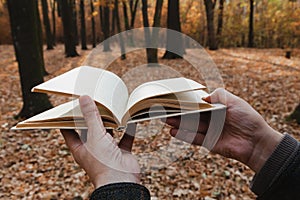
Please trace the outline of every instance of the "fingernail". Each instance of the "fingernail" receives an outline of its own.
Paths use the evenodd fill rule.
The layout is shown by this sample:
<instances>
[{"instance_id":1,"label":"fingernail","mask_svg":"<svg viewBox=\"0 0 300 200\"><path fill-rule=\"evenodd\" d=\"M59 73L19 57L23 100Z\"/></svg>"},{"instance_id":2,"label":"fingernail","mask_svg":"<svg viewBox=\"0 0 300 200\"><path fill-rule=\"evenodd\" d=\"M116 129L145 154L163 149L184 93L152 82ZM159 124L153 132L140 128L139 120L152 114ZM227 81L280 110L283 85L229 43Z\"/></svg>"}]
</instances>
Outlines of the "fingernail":
<instances>
[{"instance_id":1,"label":"fingernail","mask_svg":"<svg viewBox=\"0 0 300 200\"><path fill-rule=\"evenodd\" d=\"M89 96L85 95L84 96L80 96L79 99L80 104L83 105L89 104L93 101Z\"/></svg>"}]
</instances>

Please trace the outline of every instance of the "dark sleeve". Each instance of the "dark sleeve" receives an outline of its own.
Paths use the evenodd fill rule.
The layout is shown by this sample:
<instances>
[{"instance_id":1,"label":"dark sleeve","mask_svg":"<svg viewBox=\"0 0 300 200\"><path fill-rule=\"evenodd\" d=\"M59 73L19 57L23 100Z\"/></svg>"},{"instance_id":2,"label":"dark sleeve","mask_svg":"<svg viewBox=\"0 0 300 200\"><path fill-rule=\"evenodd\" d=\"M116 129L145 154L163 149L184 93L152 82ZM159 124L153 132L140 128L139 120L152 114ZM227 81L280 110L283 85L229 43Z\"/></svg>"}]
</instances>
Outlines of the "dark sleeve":
<instances>
[{"instance_id":1,"label":"dark sleeve","mask_svg":"<svg viewBox=\"0 0 300 200\"><path fill-rule=\"evenodd\" d=\"M252 191L258 196L257 199L264 200L287 200L300 199L300 143L292 137L290 135L286 134L281 141L270 157L262 168L255 176L252 183Z\"/></svg>"},{"instance_id":2,"label":"dark sleeve","mask_svg":"<svg viewBox=\"0 0 300 200\"><path fill-rule=\"evenodd\" d=\"M96 189L92 194L90 198L92 200L102 200L106 199L113 200L150 200L150 194L147 188L139 184L133 183L127 183L123 182L125 183L116 183L105 185Z\"/></svg>"}]
</instances>

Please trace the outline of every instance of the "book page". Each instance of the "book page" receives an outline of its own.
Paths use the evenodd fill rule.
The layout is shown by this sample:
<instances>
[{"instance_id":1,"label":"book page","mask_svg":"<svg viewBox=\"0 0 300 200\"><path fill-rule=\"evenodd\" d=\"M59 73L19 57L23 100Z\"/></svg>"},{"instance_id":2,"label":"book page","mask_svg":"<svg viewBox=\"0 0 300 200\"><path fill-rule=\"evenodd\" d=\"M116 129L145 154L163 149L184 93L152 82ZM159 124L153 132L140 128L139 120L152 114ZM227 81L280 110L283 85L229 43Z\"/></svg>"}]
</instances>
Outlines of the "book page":
<instances>
[{"instance_id":1,"label":"book page","mask_svg":"<svg viewBox=\"0 0 300 200\"><path fill-rule=\"evenodd\" d=\"M72 123L74 124L73 128L76 128L78 121L78 126L82 127L79 122L84 122L84 118L80 108L79 101L78 99L72 101L65 103L34 116L24 121L19 123L16 127L17 128L21 127L19 128L28 127L26 126L32 127L34 124L34 127L46 127L51 124L52 124L52 128L58 128L54 125L56 124L60 124L57 126L61 127L65 122L65 125ZM107 110L99 108L99 111L104 123L107 122L114 123L116 127L116 123L112 122L114 121L112 114L107 111Z\"/></svg>"},{"instance_id":2,"label":"book page","mask_svg":"<svg viewBox=\"0 0 300 200\"><path fill-rule=\"evenodd\" d=\"M169 110L153 112L143 113L145 115L138 115L133 119L128 120L127 123L127 124L136 123L149 120L158 119L163 119L163 118L179 116L205 112L219 110L226 109L226 106L222 104L210 104L213 106L209 108L204 108L200 110L181 110L180 112L172 111L174 110Z\"/></svg>"},{"instance_id":3,"label":"book page","mask_svg":"<svg viewBox=\"0 0 300 200\"><path fill-rule=\"evenodd\" d=\"M167 94L183 92L184 91L189 91L203 89L206 87L190 79L184 78L171 78L173 79L168 79L149 82L143 84L137 87L130 95L128 101L127 107L125 112L126 112L133 106L140 101L141 101L148 98Z\"/></svg>"},{"instance_id":4,"label":"book page","mask_svg":"<svg viewBox=\"0 0 300 200\"><path fill-rule=\"evenodd\" d=\"M80 96L83 95L88 95L96 101L104 106L108 109L114 114L118 121L121 121L122 116L126 108L128 97L128 92L127 88L125 84L118 76L111 72L102 69L86 66L81 66L65 73L52 79L33 88L33 92L53 93L60 94Z\"/></svg>"}]
</instances>

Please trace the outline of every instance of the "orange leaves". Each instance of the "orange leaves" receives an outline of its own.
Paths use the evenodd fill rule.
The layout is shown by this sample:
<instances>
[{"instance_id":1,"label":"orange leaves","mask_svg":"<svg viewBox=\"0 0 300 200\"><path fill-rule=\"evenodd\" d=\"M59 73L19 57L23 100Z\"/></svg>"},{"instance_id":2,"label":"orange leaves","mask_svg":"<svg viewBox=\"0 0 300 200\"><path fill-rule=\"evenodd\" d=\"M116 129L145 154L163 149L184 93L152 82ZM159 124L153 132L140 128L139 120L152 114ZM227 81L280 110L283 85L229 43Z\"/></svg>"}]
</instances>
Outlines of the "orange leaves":
<instances>
[{"instance_id":1,"label":"orange leaves","mask_svg":"<svg viewBox=\"0 0 300 200\"><path fill-rule=\"evenodd\" d=\"M9 130L17 121L12 118L20 109L22 104L19 82L18 68L15 60L13 46L0 46L1 55L0 60L0 105L0 170L0 178L1 182L0 199L18 199L22 198L35 199L71 199L78 196L86 200L93 189L84 171L75 163L58 130L13 132ZM201 156L197 146L176 145L176 139L171 146L169 128L159 121L138 124L138 136L134 144L134 154L138 157L142 170L142 183L150 189L151 195L154 199L255 199L255 195L250 191L249 186L253 176L253 172L241 163L215 155ZM299 102L300 86L300 49L293 49L292 59L284 58L285 51L281 49L239 49L221 49L217 51L209 52L219 69L227 89L248 101L269 122L272 127L281 132L286 131L300 140L299 126L294 122L286 122L284 117L290 114ZM80 65L91 50L79 52L82 57L70 58L65 58L62 45L57 45L54 51L45 51L45 64L50 75L45 78L46 80ZM124 61L118 59L107 68L125 79L131 73L146 62L145 51L141 50L130 53ZM160 63L189 78L200 80L193 68L184 60L159 60ZM149 67L140 74L141 79L159 72L159 67ZM54 95L50 97L54 106L67 101L68 99ZM94 57L95 62L101 62L101 55ZM159 50L159 58L163 55L163 51ZM167 161L170 157L174 158Z\"/></svg>"}]
</instances>

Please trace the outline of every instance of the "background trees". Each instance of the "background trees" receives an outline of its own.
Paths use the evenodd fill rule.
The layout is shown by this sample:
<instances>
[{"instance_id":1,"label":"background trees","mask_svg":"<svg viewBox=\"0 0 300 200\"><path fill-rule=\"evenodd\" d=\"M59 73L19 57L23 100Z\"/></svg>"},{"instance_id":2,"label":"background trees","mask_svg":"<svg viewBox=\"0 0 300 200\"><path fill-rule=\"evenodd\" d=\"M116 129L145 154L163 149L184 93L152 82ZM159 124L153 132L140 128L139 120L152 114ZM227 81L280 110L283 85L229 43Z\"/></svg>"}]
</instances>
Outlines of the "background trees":
<instances>
[{"instance_id":1,"label":"background trees","mask_svg":"<svg viewBox=\"0 0 300 200\"><path fill-rule=\"evenodd\" d=\"M173 7L171 14L178 12L181 22L180 26L182 32L190 36L202 45L211 49L216 49L216 47L246 47L250 46L262 48L281 47L292 48L300 46L300 2L296 1L264 0L260 1L248 0L205 0L201 1L191 0L180 1L180 9ZM109 36L118 32L115 9L115 1L111 0L91 0L87 1L77 0L79 1L71 0L70 4L71 8L71 14L74 28L73 32L75 45L78 43L78 39L86 32L86 41L87 45L105 40ZM144 26L143 19L143 15L141 11L142 4L147 5L148 19L149 26L154 26L155 13L160 14L160 24L163 28L168 26L167 20L168 14L168 1L165 1L160 12L156 12L160 7L157 0L145 0L142 2L139 0L121 0L117 4L120 21L120 30L122 31ZM43 15L44 29L44 41L50 49L51 48L50 31L52 31L52 35L53 45L55 41L64 42L63 25L59 17L61 13L62 6L56 3L62 0L41 0L40 9L40 14L44 13L48 10L49 15ZM9 22L6 5L6 1L0 1L0 22L3 27L9 26ZM8 29L4 28L0 30L0 44L10 42L10 34ZM76 34L77 26L83 24L80 17L79 11L83 8L85 12L85 17L86 27ZM128 35L129 41L125 41L129 44L134 42L133 38ZM105 44L105 49L109 50L109 44ZM177 1L171 1L171 6L176 4ZM80 6L84 1L84 7ZM48 20L50 24L50 30L48 25Z\"/></svg>"}]
</instances>

